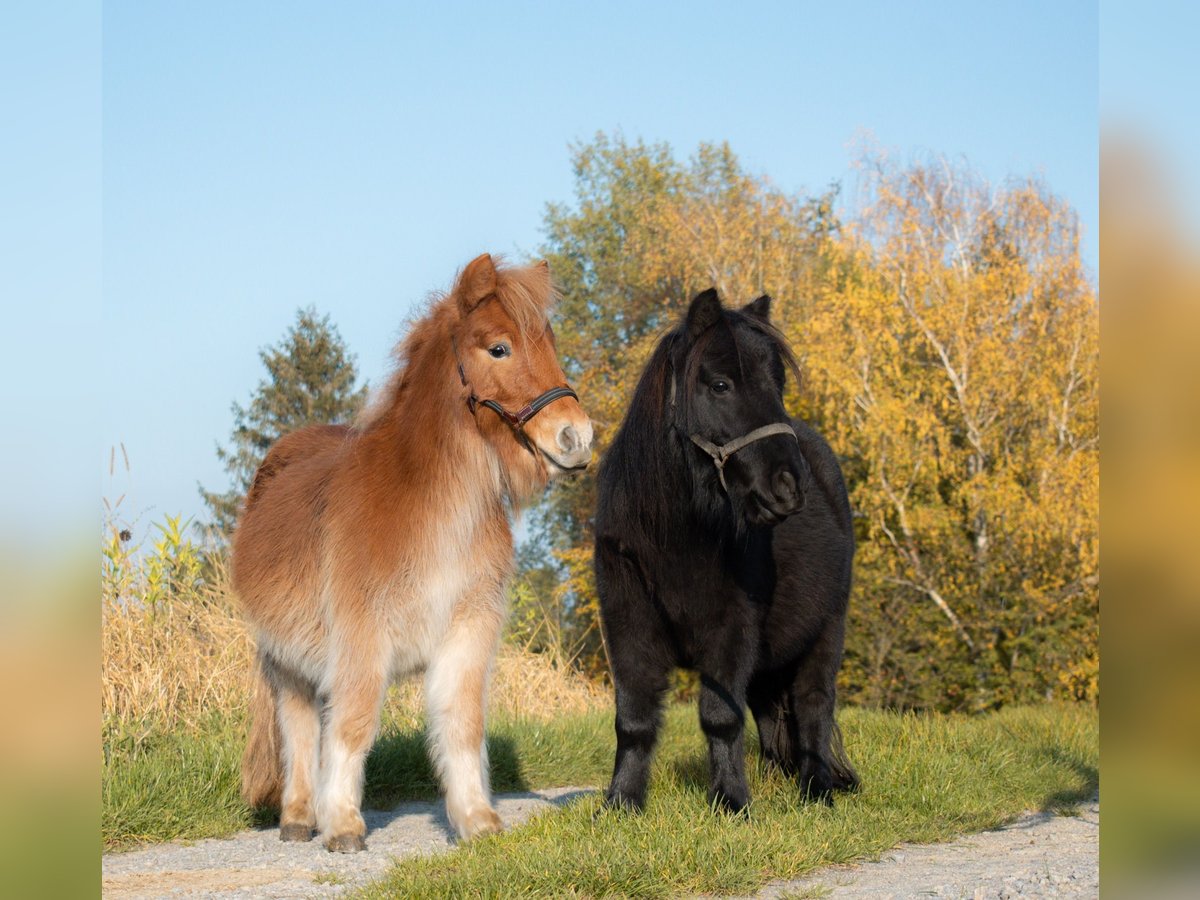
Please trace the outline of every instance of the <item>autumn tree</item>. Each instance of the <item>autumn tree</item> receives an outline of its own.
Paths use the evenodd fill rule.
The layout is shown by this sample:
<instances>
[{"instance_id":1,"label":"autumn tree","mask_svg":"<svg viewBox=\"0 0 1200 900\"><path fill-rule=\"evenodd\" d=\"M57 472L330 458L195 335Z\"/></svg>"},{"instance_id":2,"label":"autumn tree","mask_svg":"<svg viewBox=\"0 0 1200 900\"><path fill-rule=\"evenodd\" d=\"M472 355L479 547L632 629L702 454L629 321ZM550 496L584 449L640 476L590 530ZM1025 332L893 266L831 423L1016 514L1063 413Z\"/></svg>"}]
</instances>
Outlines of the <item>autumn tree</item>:
<instances>
[{"instance_id":1,"label":"autumn tree","mask_svg":"<svg viewBox=\"0 0 1200 900\"><path fill-rule=\"evenodd\" d=\"M638 374L653 344L697 291L715 285L730 302L743 302L765 291L776 297L775 314L801 359L806 382L787 406L824 432L842 459L852 497L859 545L842 695L872 705L974 709L1052 696L1095 698L1098 668L1098 309L1094 289L1080 262L1075 214L1036 180L1013 181L995 189L963 167L935 159L899 167L877 154L864 157L861 202L842 226L832 208L836 195L796 198L745 172L728 146L703 145L687 163L676 162L668 148L601 136L575 149L576 201L548 209L546 254L564 290L558 347L595 425L601 454L619 424ZM595 482L583 478L555 486L535 525L564 571L555 593L596 671L604 671L591 569L590 520Z\"/></svg>"},{"instance_id":2,"label":"autumn tree","mask_svg":"<svg viewBox=\"0 0 1200 900\"><path fill-rule=\"evenodd\" d=\"M296 320L279 342L258 352L268 376L259 382L247 407L233 402L234 427L228 447L217 446L216 453L231 478L232 488L221 493L199 488L217 529L226 536L232 532L242 500L258 466L272 443L284 434L309 424L348 422L360 410L366 398L366 386L358 386L355 362L328 316L319 316L312 307L297 311Z\"/></svg>"},{"instance_id":3,"label":"autumn tree","mask_svg":"<svg viewBox=\"0 0 1200 900\"><path fill-rule=\"evenodd\" d=\"M844 460L861 534L843 680L854 696L873 704L976 709L1056 695L1094 697L1098 667L1098 558L1099 406L1097 299L1080 261L1076 215L1036 180L1014 181L995 190L968 170L937 159L900 168L875 155L862 161L866 190L857 228L836 243L836 260L815 295L810 317L787 324L808 375L814 418Z\"/></svg>"}]
</instances>

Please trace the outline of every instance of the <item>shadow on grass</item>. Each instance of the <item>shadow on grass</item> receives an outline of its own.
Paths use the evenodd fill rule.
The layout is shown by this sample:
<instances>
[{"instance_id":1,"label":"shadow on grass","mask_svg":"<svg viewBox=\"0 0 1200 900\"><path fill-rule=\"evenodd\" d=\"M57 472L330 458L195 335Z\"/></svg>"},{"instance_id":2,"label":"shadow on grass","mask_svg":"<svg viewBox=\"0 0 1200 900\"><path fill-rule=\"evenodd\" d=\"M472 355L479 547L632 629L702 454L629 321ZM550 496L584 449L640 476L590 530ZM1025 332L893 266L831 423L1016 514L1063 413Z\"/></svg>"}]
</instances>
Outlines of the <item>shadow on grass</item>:
<instances>
[{"instance_id":1,"label":"shadow on grass","mask_svg":"<svg viewBox=\"0 0 1200 900\"><path fill-rule=\"evenodd\" d=\"M669 768L669 776L675 784L685 789L695 790L703 794L709 788L709 767L705 757L698 755L694 755L672 761Z\"/></svg>"},{"instance_id":2,"label":"shadow on grass","mask_svg":"<svg viewBox=\"0 0 1200 900\"><path fill-rule=\"evenodd\" d=\"M375 743L366 762L363 807L388 811L402 801L440 801L441 789L427 748L425 731L405 730L401 731L386 731ZM492 791L500 792L529 791L514 741L507 737L490 734L487 739ZM273 827L278 824L278 810L260 808L252 811L252 823L255 828Z\"/></svg>"},{"instance_id":3,"label":"shadow on grass","mask_svg":"<svg viewBox=\"0 0 1200 900\"><path fill-rule=\"evenodd\" d=\"M404 800L434 800L440 796L440 786L428 752L425 731L387 731L375 744L367 760L364 805L387 809ZM492 791L525 791L529 789L514 742L508 737L489 733L487 742Z\"/></svg>"},{"instance_id":4,"label":"shadow on grass","mask_svg":"<svg viewBox=\"0 0 1200 900\"><path fill-rule=\"evenodd\" d=\"M1080 803L1087 802L1099 797L1099 769L1075 752L1064 751L1061 747L1051 745L1044 749L1045 754L1056 764L1068 766L1082 779L1082 785L1077 788L1056 791L1046 796L1041 805L1041 811L1058 815L1071 815L1077 811Z\"/></svg>"}]
</instances>

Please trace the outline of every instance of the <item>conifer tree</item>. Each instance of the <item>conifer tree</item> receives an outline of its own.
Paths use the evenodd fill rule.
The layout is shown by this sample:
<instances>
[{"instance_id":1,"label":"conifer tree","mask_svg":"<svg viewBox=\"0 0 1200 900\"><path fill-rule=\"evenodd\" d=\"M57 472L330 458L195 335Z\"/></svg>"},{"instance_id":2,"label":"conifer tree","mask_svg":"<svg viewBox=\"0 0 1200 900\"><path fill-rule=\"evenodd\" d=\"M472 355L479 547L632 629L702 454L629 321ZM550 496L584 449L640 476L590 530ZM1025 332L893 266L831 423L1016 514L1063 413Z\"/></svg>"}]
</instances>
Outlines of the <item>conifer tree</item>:
<instances>
[{"instance_id":1,"label":"conifer tree","mask_svg":"<svg viewBox=\"0 0 1200 900\"><path fill-rule=\"evenodd\" d=\"M255 390L248 406L233 402L234 427L228 447L217 446L216 453L230 476L232 487L223 493L199 489L210 511L213 525L225 535L231 534L243 499L259 464L275 440L289 432L311 424L349 422L362 407L368 388L358 386L355 360L327 315L321 316L311 307L298 310L296 320L278 344L260 350L259 355L267 373Z\"/></svg>"}]
</instances>

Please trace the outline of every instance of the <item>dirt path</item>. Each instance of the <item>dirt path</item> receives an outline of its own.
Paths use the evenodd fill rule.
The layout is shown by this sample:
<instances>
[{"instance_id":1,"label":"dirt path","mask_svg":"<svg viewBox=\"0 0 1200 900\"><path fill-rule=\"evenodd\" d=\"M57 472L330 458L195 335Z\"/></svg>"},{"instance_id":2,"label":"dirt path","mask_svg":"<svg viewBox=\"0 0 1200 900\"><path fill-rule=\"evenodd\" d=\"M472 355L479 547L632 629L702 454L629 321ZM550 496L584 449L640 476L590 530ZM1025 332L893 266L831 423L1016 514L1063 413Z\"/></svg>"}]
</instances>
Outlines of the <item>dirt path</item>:
<instances>
[{"instance_id":1,"label":"dirt path","mask_svg":"<svg viewBox=\"0 0 1200 900\"><path fill-rule=\"evenodd\" d=\"M282 844L275 829L245 832L230 838L161 845L103 857L103 890L106 897L128 900L159 897L268 898L331 897L384 875L395 858L443 851L454 845L441 801L404 803L390 811L364 811L368 827L368 852L348 855L330 854L318 844ZM757 894L757 898L810 897L866 898L950 897L955 898L1098 897L1099 803L1083 805L1077 817L1030 814L1005 827L937 845L902 845L875 862L826 869L797 881L771 883ZM497 807L507 827L519 824L541 810L566 804L591 790L587 788L564 788L497 796Z\"/></svg>"}]
</instances>

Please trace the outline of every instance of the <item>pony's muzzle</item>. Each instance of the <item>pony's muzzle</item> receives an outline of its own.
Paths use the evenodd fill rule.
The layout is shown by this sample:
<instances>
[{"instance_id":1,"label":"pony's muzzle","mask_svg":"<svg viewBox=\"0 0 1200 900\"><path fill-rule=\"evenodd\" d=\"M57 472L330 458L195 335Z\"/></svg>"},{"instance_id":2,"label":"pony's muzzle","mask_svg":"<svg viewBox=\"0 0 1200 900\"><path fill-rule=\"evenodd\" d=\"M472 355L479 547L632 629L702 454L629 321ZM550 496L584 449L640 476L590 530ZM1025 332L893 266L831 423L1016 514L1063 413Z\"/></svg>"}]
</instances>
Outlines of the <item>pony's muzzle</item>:
<instances>
[{"instance_id":1,"label":"pony's muzzle","mask_svg":"<svg viewBox=\"0 0 1200 900\"><path fill-rule=\"evenodd\" d=\"M747 514L751 522L762 525L775 525L804 508L806 501L806 495L803 484L803 472L797 472L789 463L777 468L772 474L768 483L752 488L748 497Z\"/></svg>"},{"instance_id":2,"label":"pony's muzzle","mask_svg":"<svg viewBox=\"0 0 1200 900\"><path fill-rule=\"evenodd\" d=\"M583 422L564 422L554 433L554 453L543 452L558 471L552 474L583 470L592 460L592 430L590 422L585 419Z\"/></svg>"}]
</instances>

